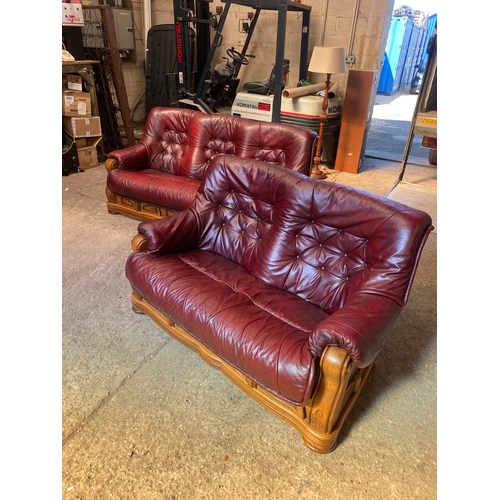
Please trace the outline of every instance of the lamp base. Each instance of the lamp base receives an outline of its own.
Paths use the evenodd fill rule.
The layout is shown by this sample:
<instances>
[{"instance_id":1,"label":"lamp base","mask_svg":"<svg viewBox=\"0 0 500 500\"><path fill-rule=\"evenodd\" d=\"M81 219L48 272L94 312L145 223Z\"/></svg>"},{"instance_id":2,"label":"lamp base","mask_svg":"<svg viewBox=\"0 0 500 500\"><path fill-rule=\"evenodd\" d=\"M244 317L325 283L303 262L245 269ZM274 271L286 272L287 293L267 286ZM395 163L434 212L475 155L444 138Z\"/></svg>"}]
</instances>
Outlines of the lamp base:
<instances>
[{"instance_id":1,"label":"lamp base","mask_svg":"<svg viewBox=\"0 0 500 500\"><path fill-rule=\"evenodd\" d=\"M314 167L311 170L311 175L310 173L311 178L320 179L325 179L327 178L327 174L321 170L316 166L312 166Z\"/></svg>"},{"instance_id":2,"label":"lamp base","mask_svg":"<svg viewBox=\"0 0 500 500\"><path fill-rule=\"evenodd\" d=\"M316 146L316 153L313 162L314 165L311 171L311 177L317 179L326 179L327 177L326 173L320 170L318 166L321 160L322 142L323 138L324 126L327 119L326 111L328 106L328 93L330 86L330 78L331 74L327 72L327 77L325 83L325 88L323 100L322 105L322 111L319 117L320 124L319 128L317 145Z\"/></svg>"}]
</instances>

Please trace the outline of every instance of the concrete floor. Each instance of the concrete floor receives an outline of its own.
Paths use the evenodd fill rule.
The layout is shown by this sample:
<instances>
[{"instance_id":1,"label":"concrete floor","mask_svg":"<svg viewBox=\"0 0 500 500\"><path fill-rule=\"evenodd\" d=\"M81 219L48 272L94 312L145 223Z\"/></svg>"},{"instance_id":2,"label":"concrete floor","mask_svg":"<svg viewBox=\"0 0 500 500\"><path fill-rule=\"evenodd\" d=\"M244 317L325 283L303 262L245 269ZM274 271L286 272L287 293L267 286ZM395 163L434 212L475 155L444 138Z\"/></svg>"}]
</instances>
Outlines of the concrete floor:
<instances>
[{"instance_id":1,"label":"concrete floor","mask_svg":"<svg viewBox=\"0 0 500 500\"><path fill-rule=\"evenodd\" d=\"M437 246L437 168L430 166L414 147L402 182L393 189L402 167L387 146L387 136L374 134L369 137L370 155L364 159L357 175L334 171L329 164L321 166L328 174L328 180L361 188L429 212L436 226L425 247L409 301L397 321L354 410L348 418L334 453L319 456L306 449L298 432L246 396L215 369L208 367L198 356L169 337L147 317L132 313L129 287L123 267L139 222L128 217L108 215L104 191L106 175L104 165L62 178L62 257L63 261L62 368L62 499L88 500L110 498L146 500L334 499L351 500L437 499L437 339L436 278ZM402 157L406 133L395 130L390 145L399 140ZM392 118L381 113L380 119Z\"/></svg>"},{"instance_id":2,"label":"concrete floor","mask_svg":"<svg viewBox=\"0 0 500 500\"><path fill-rule=\"evenodd\" d=\"M436 228L427 241L409 302L397 322L354 411L347 420L336 450L328 455L316 455L306 449L296 431L243 394L217 371L207 366L199 357L163 333L149 318L131 312L130 291L123 269L138 222L130 218L107 214L104 191L106 172L102 166L62 178L63 224L63 406L62 498L67 499L292 499L436 499L437 478L436 463L436 251L437 239L436 200L437 168L410 164L403 182L397 185L389 197L427 211L433 218ZM358 175L329 170L329 179L385 195L398 177L400 164L366 157Z\"/></svg>"}]
</instances>

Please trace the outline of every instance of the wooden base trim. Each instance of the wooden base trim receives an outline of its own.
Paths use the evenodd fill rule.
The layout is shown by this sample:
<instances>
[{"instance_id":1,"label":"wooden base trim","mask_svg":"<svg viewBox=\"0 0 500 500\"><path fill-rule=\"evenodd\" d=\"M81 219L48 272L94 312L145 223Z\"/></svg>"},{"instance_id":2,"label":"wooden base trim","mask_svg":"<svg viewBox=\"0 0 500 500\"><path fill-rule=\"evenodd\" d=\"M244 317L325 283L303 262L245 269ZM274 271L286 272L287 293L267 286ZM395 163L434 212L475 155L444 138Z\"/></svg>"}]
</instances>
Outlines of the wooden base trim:
<instances>
[{"instance_id":1,"label":"wooden base trim","mask_svg":"<svg viewBox=\"0 0 500 500\"><path fill-rule=\"evenodd\" d=\"M178 212L177 211L154 205L130 199L112 192L106 186L106 195L108 200L107 204L108 212L111 214L123 214L143 221L148 220L154 220L173 215Z\"/></svg>"},{"instance_id":2,"label":"wooden base trim","mask_svg":"<svg viewBox=\"0 0 500 500\"><path fill-rule=\"evenodd\" d=\"M332 346L326 347L320 362L320 373L315 390L309 402L305 407L297 406L282 400L254 382L220 358L209 349L141 297L136 291L132 292L132 307L135 312L147 315L167 333L184 345L198 354L206 363L222 372L225 376L250 397L277 416L290 424L302 435L305 445L315 453L329 453L335 449L339 433L346 418L353 407L365 383L373 365L360 370L353 364L348 354L343 348Z\"/></svg>"},{"instance_id":3,"label":"wooden base trim","mask_svg":"<svg viewBox=\"0 0 500 500\"><path fill-rule=\"evenodd\" d=\"M152 204L131 199L114 193L106 186L105 191L108 202L107 203L108 212L111 214L123 214L143 221L148 220L154 220L173 215L177 213L177 211ZM118 161L114 159L108 159L105 163L105 168L109 172L118 167Z\"/></svg>"}]
</instances>

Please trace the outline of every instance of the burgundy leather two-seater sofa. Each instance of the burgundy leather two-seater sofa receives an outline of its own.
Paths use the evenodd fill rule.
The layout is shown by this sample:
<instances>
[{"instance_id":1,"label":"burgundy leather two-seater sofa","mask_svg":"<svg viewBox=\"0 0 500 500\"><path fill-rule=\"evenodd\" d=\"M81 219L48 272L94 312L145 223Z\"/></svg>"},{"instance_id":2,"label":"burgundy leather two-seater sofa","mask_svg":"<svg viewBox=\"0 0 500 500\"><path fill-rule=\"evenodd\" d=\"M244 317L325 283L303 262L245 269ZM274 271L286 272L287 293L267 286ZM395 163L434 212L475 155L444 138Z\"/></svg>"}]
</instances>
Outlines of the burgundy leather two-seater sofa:
<instances>
[{"instance_id":1,"label":"burgundy leather two-seater sofa","mask_svg":"<svg viewBox=\"0 0 500 500\"><path fill-rule=\"evenodd\" d=\"M224 155L211 160L195 198L184 210L171 217L140 223L132 244L135 250L126 261L126 275L132 287L132 306L135 311L147 314L167 332L200 355L206 362L220 370L241 389L299 431L309 449L321 453L333 451L342 424L355 402L396 318L407 302L422 248L433 227L428 214L372 194L330 182L317 180L264 162Z\"/></svg>"},{"instance_id":2,"label":"burgundy leather two-seater sofa","mask_svg":"<svg viewBox=\"0 0 500 500\"><path fill-rule=\"evenodd\" d=\"M216 155L230 155L273 163L290 170L309 175L313 160L317 137L316 132L285 124L260 122L222 114L205 114L191 109L159 107L152 109L147 118L142 138L133 146L109 153L105 164L108 171L106 191L108 212L121 213L143 220L151 220L174 214L183 209L193 200L209 161Z\"/></svg>"}]
</instances>

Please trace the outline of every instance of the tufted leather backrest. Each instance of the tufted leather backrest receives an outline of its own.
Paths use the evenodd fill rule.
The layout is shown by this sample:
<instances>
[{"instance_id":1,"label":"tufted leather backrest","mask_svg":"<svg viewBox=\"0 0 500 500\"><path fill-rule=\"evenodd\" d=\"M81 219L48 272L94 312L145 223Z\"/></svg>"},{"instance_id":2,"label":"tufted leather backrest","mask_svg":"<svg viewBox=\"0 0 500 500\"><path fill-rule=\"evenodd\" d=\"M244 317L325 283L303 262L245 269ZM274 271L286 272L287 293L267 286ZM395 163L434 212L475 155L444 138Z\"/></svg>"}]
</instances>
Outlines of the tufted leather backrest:
<instances>
[{"instance_id":1,"label":"tufted leather backrest","mask_svg":"<svg viewBox=\"0 0 500 500\"><path fill-rule=\"evenodd\" d=\"M193 205L201 223L201 248L217 253L241 265L261 281L298 296L322 308L330 314L341 308L350 296L357 293L374 293L389 297L402 305L406 303L418 260L423 235L432 228L430 217L425 213L372 194L330 182L317 180L264 163L233 157L216 156L211 162Z\"/></svg>"},{"instance_id":2,"label":"tufted leather backrest","mask_svg":"<svg viewBox=\"0 0 500 500\"><path fill-rule=\"evenodd\" d=\"M193 120L192 136L194 149L192 172L197 178L201 179L210 160L217 154L228 154L240 157L273 163L290 170L309 175L318 134L312 131L285 124L254 121L228 115L213 114L209 115L196 115L196 124Z\"/></svg>"},{"instance_id":3,"label":"tufted leather backrest","mask_svg":"<svg viewBox=\"0 0 500 500\"><path fill-rule=\"evenodd\" d=\"M198 111L181 108L156 107L151 110L146 122L143 136L140 141L148 148L149 168L201 180L210 160L217 154L235 155L241 157L274 163L280 166L309 175L317 139L316 132L285 124L258 122L221 114L205 114Z\"/></svg>"},{"instance_id":4,"label":"tufted leather backrest","mask_svg":"<svg viewBox=\"0 0 500 500\"><path fill-rule=\"evenodd\" d=\"M176 175L181 175L183 171L188 170L187 164L191 163L191 154L192 148L189 140L191 123L192 118L200 112L192 110L177 108L163 108L157 107L152 109L148 115L145 125L143 136L139 142L143 143L148 150L149 164L148 168Z\"/></svg>"}]
</instances>

